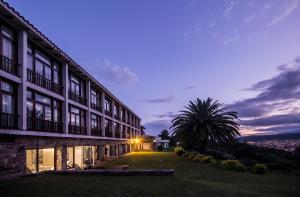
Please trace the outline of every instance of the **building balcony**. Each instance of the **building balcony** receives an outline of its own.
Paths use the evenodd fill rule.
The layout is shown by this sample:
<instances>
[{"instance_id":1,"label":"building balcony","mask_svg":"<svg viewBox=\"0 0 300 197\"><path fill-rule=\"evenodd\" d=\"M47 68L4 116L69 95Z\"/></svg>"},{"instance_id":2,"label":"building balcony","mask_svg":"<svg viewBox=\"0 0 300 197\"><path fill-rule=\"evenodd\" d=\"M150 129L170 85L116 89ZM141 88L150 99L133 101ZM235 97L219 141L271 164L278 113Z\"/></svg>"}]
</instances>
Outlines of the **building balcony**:
<instances>
[{"instance_id":1,"label":"building balcony","mask_svg":"<svg viewBox=\"0 0 300 197\"><path fill-rule=\"evenodd\" d=\"M13 74L17 76L19 76L19 69L20 65L16 62L2 55L0 55L0 69L11 74Z\"/></svg>"},{"instance_id":2,"label":"building balcony","mask_svg":"<svg viewBox=\"0 0 300 197\"><path fill-rule=\"evenodd\" d=\"M110 111L105 110L105 115L112 116L112 112Z\"/></svg>"},{"instance_id":3,"label":"building balcony","mask_svg":"<svg viewBox=\"0 0 300 197\"><path fill-rule=\"evenodd\" d=\"M81 104L86 105L87 105L87 99L69 90L69 99L73 100Z\"/></svg>"},{"instance_id":4,"label":"building balcony","mask_svg":"<svg viewBox=\"0 0 300 197\"><path fill-rule=\"evenodd\" d=\"M120 120L120 116L118 115L114 115L114 118L118 120Z\"/></svg>"},{"instance_id":5,"label":"building balcony","mask_svg":"<svg viewBox=\"0 0 300 197\"><path fill-rule=\"evenodd\" d=\"M31 118L27 118L27 130L39 131L44 132L58 133L62 133L62 131L63 123L50 121L49 120L37 119Z\"/></svg>"},{"instance_id":6,"label":"building balcony","mask_svg":"<svg viewBox=\"0 0 300 197\"><path fill-rule=\"evenodd\" d=\"M27 81L28 81L39 86L56 93L58 94L62 94L63 90L63 87L56 83L48 79L33 71L29 69L27 69Z\"/></svg>"},{"instance_id":7,"label":"building balcony","mask_svg":"<svg viewBox=\"0 0 300 197\"><path fill-rule=\"evenodd\" d=\"M115 134L115 138L120 138L120 131L117 129L116 128Z\"/></svg>"},{"instance_id":8,"label":"building balcony","mask_svg":"<svg viewBox=\"0 0 300 197\"><path fill-rule=\"evenodd\" d=\"M76 126L78 125L73 125L69 124L68 126L69 134L70 134L86 135L87 134L87 130L86 127Z\"/></svg>"},{"instance_id":9,"label":"building balcony","mask_svg":"<svg viewBox=\"0 0 300 197\"><path fill-rule=\"evenodd\" d=\"M91 128L91 135L94 136L102 136L102 130L97 128Z\"/></svg>"},{"instance_id":10,"label":"building balcony","mask_svg":"<svg viewBox=\"0 0 300 197\"><path fill-rule=\"evenodd\" d=\"M101 112L102 112L102 107L99 105L94 103L90 103L90 107L95 110Z\"/></svg>"},{"instance_id":11,"label":"building balcony","mask_svg":"<svg viewBox=\"0 0 300 197\"><path fill-rule=\"evenodd\" d=\"M0 128L3 129L18 129L18 124L19 116L14 114L4 113L0 113Z\"/></svg>"},{"instance_id":12,"label":"building balcony","mask_svg":"<svg viewBox=\"0 0 300 197\"><path fill-rule=\"evenodd\" d=\"M113 137L112 129L109 127L105 127L105 137Z\"/></svg>"}]
</instances>

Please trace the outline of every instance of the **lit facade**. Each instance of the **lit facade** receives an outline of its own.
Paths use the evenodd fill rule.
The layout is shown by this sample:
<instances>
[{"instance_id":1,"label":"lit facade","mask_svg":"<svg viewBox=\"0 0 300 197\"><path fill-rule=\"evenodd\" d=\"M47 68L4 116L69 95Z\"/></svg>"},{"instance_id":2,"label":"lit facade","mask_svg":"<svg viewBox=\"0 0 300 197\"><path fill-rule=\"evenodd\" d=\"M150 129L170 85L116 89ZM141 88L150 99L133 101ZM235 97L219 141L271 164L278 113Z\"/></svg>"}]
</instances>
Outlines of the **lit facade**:
<instances>
[{"instance_id":1,"label":"lit facade","mask_svg":"<svg viewBox=\"0 0 300 197\"><path fill-rule=\"evenodd\" d=\"M36 172L47 170L65 170L69 168L87 168L96 164L106 156L118 156L131 150L131 139L139 137L141 133L140 118L131 110L73 60L6 3L0 0L0 98L1 102L0 109L0 166L9 171Z\"/></svg>"}]
</instances>

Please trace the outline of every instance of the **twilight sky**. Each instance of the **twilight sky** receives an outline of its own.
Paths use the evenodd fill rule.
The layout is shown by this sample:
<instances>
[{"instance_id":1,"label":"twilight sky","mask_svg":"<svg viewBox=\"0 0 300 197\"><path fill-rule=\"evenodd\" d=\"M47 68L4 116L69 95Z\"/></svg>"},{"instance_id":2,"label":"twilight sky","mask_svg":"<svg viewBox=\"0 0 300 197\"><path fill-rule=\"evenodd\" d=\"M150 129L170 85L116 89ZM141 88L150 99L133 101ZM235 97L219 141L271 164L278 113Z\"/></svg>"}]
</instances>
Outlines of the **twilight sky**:
<instances>
[{"instance_id":1,"label":"twilight sky","mask_svg":"<svg viewBox=\"0 0 300 197\"><path fill-rule=\"evenodd\" d=\"M170 121L189 101L198 97L204 99L211 97L220 101L238 112L241 122L241 133L245 135L259 133L300 132L300 0L163 0L113 0L91 1L58 0L44 1L28 0L24 1L14 0L7 1L12 6L89 72L140 116L148 134L157 135L161 130L170 127Z\"/></svg>"}]
</instances>

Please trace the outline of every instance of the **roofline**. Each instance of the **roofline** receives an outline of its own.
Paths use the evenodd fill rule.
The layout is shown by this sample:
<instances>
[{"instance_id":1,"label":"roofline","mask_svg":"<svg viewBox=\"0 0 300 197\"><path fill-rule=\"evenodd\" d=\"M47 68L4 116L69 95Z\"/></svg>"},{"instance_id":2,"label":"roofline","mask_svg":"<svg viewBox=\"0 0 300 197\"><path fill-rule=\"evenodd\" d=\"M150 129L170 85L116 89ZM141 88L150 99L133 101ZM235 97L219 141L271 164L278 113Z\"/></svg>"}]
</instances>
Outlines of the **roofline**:
<instances>
[{"instance_id":1,"label":"roofline","mask_svg":"<svg viewBox=\"0 0 300 197\"><path fill-rule=\"evenodd\" d=\"M54 43L40 31L23 16L6 2L4 0L0 0L0 5L21 22L25 27L24 26L25 31L31 31L37 36L43 40L48 45L50 45L50 48L60 55L65 59L66 63L70 64L70 63L78 67L83 73L89 77L91 81L93 81L98 85L105 91L114 99L122 105L129 111L139 119L141 120L141 118L135 113L126 105L115 96L105 87L97 80L92 76L81 66L77 63L62 50Z\"/></svg>"}]
</instances>

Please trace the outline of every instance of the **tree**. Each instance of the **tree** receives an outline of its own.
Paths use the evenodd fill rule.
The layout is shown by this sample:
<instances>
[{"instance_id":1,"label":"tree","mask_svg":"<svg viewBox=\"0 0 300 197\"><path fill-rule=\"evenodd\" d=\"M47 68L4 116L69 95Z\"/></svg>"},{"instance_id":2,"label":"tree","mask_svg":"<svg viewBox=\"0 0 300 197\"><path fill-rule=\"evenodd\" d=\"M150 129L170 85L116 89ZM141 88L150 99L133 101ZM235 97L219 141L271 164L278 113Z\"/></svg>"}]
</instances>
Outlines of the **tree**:
<instances>
[{"instance_id":1,"label":"tree","mask_svg":"<svg viewBox=\"0 0 300 197\"><path fill-rule=\"evenodd\" d=\"M157 135L162 139L165 140L169 140L170 139L169 132L168 130L163 130L162 129L161 134Z\"/></svg>"},{"instance_id":2,"label":"tree","mask_svg":"<svg viewBox=\"0 0 300 197\"><path fill-rule=\"evenodd\" d=\"M188 105L189 106L185 106L185 110L180 111L180 114L173 119L171 128L172 130L172 135L178 140L187 148L192 148L197 150L200 152L205 152L208 143L223 144L230 144L236 141L236 137L240 135L239 130L239 125L236 121L237 117L237 113L233 111L227 111L227 108L225 108L217 101L213 101L213 99L209 98L206 100L200 100L198 97L194 102L190 101Z\"/></svg>"}]
</instances>

